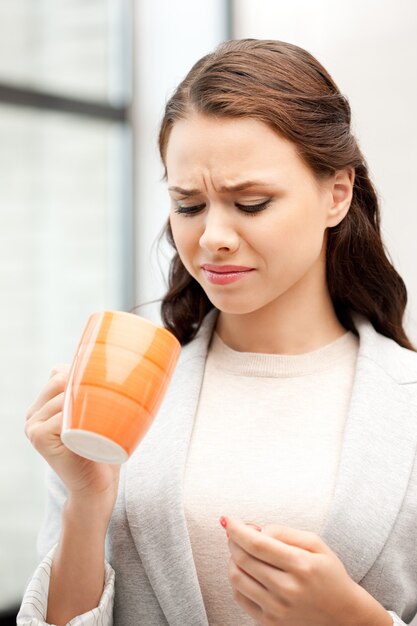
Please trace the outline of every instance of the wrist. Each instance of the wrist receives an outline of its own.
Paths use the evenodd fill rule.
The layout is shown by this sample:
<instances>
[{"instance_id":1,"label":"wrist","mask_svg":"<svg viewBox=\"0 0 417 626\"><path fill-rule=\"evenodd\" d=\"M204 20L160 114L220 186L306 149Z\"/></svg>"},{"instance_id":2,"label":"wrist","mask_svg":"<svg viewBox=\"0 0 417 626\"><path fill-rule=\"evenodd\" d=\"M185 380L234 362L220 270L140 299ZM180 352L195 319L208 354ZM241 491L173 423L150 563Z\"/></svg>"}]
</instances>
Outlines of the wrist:
<instances>
[{"instance_id":1,"label":"wrist","mask_svg":"<svg viewBox=\"0 0 417 626\"><path fill-rule=\"evenodd\" d=\"M350 614L347 621L345 622L345 626L392 626L393 622L392 618L385 608L370 594L362 587L355 583L355 591L354 598L355 600L352 604Z\"/></svg>"},{"instance_id":2,"label":"wrist","mask_svg":"<svg viewBox=\"0 0 417 626\"><path fill-rule=\"evenodd\" d=\"M81 527L85 530L92 529L96 532L100 530L105 534L111 518L113 507L99 499L82 497L77 495L70 494L63 508L63 514L65 522L72 526L77 526Z\"/></svg>"}]
</instances>

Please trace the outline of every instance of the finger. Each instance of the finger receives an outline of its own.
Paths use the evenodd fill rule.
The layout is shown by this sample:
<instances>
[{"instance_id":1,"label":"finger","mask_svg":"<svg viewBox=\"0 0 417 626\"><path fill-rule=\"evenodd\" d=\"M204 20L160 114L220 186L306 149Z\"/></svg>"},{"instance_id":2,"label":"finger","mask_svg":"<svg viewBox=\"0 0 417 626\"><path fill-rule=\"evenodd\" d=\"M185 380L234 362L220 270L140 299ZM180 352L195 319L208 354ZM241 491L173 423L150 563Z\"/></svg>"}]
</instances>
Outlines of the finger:
<instances>
[{"instance_id":1,"label":"finger","mask_svg":"<svg viewBox=\"0 0 417 626\"><path fill-rule=\"evenodd\" d=\"M48 437L53 437L54 439L57 437L60 439L62 427L62 423L63 417L62 410L54 415L46 422L39 423L38 428L39 438Z\"/></svg>"},{"instance_id":2,"label":"finger","mask_svg":"<svg viewBox=\"0 0 417 626\"><path fill-rule=\"evenodd\" d=\"M38 410L33 412L30 417L27 418L26 422L30 423L31 425L47 421L53 417L53 416L62 411L63 407L64 398L65 392L61 392L49 400Z\"/></svg>"},{"instance_id":3,"label":"finger","mask_svg":"<svg viewBox=\"0 0 417 626\"><path fill-rule=\"evenodd\" d=\"M264 531L260 532L238 520L230 518L226 518L227 528L230 538L248 553L260 560L286 572L295 572L301 560L305 554L305 550L296 546L289 545L275 538L268 536Z\"/></svg>"},{"instance_id":4,"label":"finger","mask_svg":"<svg viewBox=\"0 0 417 626\"><path fill-rule=\"evenodd\" d=\"M268 590L267 590L255 580L244 572L234 563L232 558L229 564L229 577L233 590L241 594L252 603L252 610L258 611L257 615L261 614L265 616L265 614L278 617L284 608L281 602Z\"/></svg>"},{"instance_id":5,"label":"finger","mask_svg":"<svg viewBox=\"0 0 417 626\"><path fill-rule=\"evenodd\" d=\"M44 423L39 426L40 436L42 438L48 449L48 456L53 456L55 452L61 452L63 448L65 448L75 456L80 456L67 449L61 438L62 431L63 415L62 411L51 417L47 423Z\"/></svg>"},{"instance_id":6,"label":"finger","mask_svg":"<svg viewBox=\"0 0 417 626\"><path fill-rule=\"evenodd\" d=\"M283 601L285 601L285 591L289 584L289 578L291 575L251 555L233 541L229 540L228 545L232 560L240 569L255 580L265 588L279 597Z\"/></svg>"},{"instance_id":7,"label":"finger","mask_svg":"<svg viewBox=\"0 0 417 626\"><path fill-rule=\"evenodd\" d=\"M61 449L63 445L60 437L62 426L62 412L59 412L51 417L47 422L41 422L26 426L25 431L28 438L33 447L42 454L47 450L49 457L52 450Z\"/></svg>"},{"instance_id":8,"label":"finger","mask_svg":"<svg viewBox=\"0 0 417 626\"><path fill-rule=\"evenodd\" d=\"M50 378L54 376L56 374L64 373L65 374L69 373L70 368L70 364L62 363L58 363L53 366L50 372Z\"/></svg>"},{"instance_id":9,"label":"finger","mask_svg":"<svg viewBox=\"0 0 417 626\"><path fill-rule=\"evenodd\" d=\"M262 616L262 611L260 607L254 602L245 596L237 590L233 590L233 595L234 599L241 608L251 617L255 620L257 624L261 622Z\"/></svg>"},{"instance_id":10,"label":"finger","mask_svg":"<svg viewBox=\"0 0 417 626\"><path fill-rule=\"evenodd\" d=\"M311 552L318 553L326 551L327 546L319 536L313 532L296 529L292 527L276 525L268 525L263 527L263 531L266 535L281 541L289 545L295 546Z\"/></svg>"},{"instance_id":11,"label":"finger","mask_svg":"<svg viewBox=\"0 0 417 626\"><path fill-rule=\"evenodd\" d=\"M42 389L41 392L31 407L27 410L26 420L30 419L38 411L48 402L63 392L66 387L69 375L62 372L54 375L46 384Z\"/></svg>"}]
</instances>

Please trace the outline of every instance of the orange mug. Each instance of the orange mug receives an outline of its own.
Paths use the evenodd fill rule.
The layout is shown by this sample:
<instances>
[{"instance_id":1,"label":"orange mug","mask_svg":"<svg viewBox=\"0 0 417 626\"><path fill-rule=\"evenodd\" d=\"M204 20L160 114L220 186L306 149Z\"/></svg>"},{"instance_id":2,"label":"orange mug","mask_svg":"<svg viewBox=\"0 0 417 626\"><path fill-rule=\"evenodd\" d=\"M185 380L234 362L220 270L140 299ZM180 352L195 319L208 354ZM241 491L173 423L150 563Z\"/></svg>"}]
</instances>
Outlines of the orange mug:
<instances>
[{"instance_id":1,"label":"orange mug","mask_svg":"<svg viewBox=\"0 0 417 626\"><path fill-rule=\"evenodd\" d=\"M180 343L172 333L148 320L133 314L120 311L106 311L89 317L72 364L64 397L63 420L61 439L68 448L77 454L93 461L118 464L126 461L146 434L159 408L173 373L181 348Z\"/></svg>"}]
</instances>

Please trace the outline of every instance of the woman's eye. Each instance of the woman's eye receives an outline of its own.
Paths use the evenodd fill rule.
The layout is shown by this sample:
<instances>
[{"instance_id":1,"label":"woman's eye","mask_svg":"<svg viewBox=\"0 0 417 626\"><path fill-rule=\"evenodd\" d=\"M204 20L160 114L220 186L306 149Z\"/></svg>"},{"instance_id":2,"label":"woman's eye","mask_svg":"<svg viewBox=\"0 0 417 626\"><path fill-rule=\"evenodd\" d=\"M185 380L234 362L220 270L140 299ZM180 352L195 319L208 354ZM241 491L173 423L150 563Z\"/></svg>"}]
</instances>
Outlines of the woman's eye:
<instances>
[{"instance_id":1,"label":"woman's eye","mask_svg":"<svg viewBox=\"0 0 417 626\"><path fill-rule=\"evenodd\" d=\"M247 205L236 203L234 204L239 210L247 214L255 214L260 212L264 210L268 207L271 202L271 198L261 203L251 205ZM206 204L202 204L193 206L183 206L178 203L175 209L175 213L184 215L185 216L190 216L194 215L198 213L205 208Z\"/></svg>"},{"instance_id":2,"label":"woman's eye","mask_svg":"<svg viewBox=\"0 0 417 626\"><path fill-rule=\"evenodd\" d=\"M205 207L205 204L202 204L190 207L182 206L178 204L176 210L175 208L175 213L182 214L186 216L188 216L193 215L197 213Z\"/></svg>"},{"instance_id":3,"label":"woman's eye","mask_svg":"<svg viewBox=\"0 0 417 626\"><path fill-rule=\"evenodd\" d=\"M267 199L269 200L263 202L259 204L249 205L236 204L237 207L241 210L247 213L257 213L264 210L270 205L271 201L271 199Z\"/></svg>"}]
</instances>

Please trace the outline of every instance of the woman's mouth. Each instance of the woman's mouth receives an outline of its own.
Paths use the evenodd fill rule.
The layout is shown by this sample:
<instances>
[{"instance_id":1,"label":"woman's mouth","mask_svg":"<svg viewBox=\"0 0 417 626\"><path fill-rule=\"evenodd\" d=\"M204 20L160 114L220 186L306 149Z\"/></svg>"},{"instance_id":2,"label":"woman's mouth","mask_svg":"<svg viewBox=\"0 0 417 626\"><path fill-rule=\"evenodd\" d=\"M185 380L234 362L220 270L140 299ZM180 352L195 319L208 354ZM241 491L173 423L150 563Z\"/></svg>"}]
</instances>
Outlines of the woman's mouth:
<instances>
[{"instance_id":1,"label":"woman's mouth","mask_svg":"<svg viewBox=\"0 0 417 626\"><path fill-rule=\"evenodd\" d=\"M251 273L255 269L250 267L225 265L226 266L203 265L202 269L207 280L212 284L225 285L238 281Z\"/></svg>"}]
</instances>

